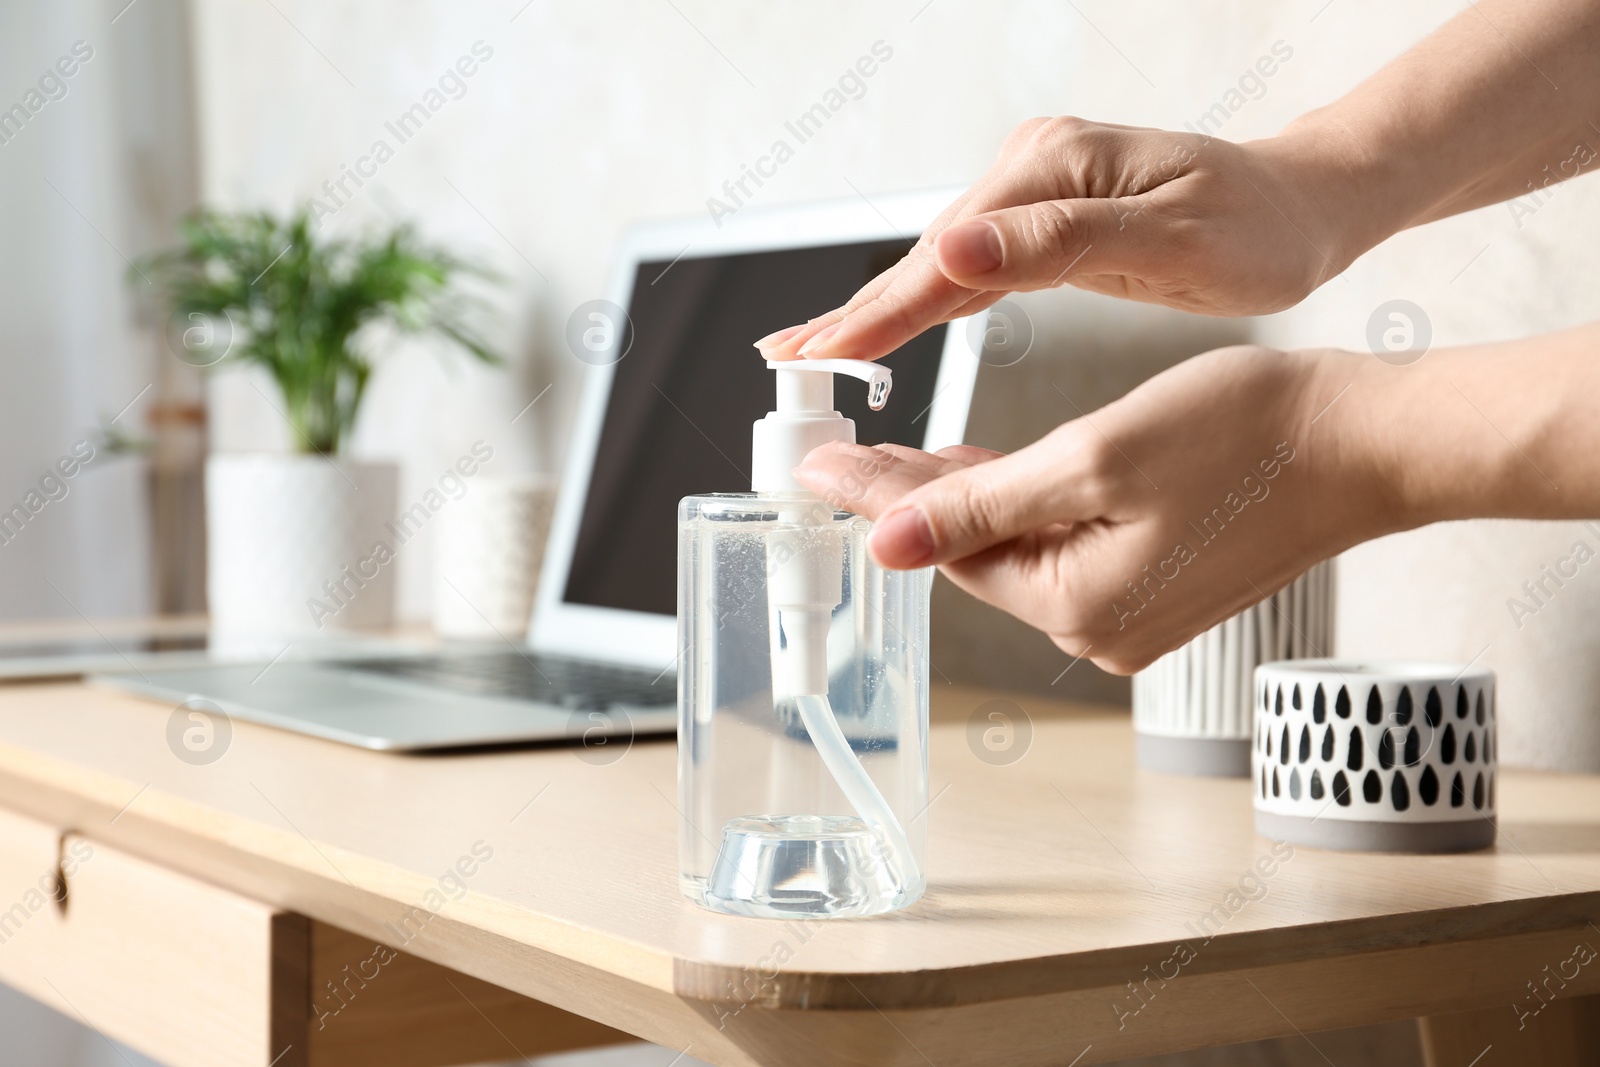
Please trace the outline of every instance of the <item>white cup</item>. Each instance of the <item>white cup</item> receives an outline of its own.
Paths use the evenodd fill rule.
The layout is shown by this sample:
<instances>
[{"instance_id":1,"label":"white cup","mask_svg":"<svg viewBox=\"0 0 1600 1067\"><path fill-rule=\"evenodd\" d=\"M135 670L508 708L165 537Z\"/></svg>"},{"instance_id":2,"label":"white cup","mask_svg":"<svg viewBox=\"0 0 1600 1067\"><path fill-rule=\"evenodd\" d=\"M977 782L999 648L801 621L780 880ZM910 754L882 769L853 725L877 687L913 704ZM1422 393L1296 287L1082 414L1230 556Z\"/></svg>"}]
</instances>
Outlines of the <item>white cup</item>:
<instances>
[{"instance_id":1,"label":"white cup","mask_svg":"<svg viewBox=\"0 0 1600 1067\"><path fill-rule=\"evenodd\" d=\"M474 639L521 638L529 622L555 496L555 481L547 475L494 476L480 475L471 481L469 491L443 511L436 545L433 615L434 630L440 637Z\"/></svg>"}]
</instances>

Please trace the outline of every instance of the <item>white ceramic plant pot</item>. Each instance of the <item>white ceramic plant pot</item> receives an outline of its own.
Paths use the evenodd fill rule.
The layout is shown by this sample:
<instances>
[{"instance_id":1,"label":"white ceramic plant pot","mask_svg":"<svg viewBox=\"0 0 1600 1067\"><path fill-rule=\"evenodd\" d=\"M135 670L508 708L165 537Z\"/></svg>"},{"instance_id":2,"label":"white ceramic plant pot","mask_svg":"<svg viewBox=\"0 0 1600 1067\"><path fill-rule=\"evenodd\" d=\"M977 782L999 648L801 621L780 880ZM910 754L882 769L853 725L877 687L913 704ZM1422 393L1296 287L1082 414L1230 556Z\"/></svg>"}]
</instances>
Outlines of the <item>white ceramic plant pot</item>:
<instances>
[{"instance_id":1,"label":"white ceramic plant pot","mask_svg":"<svg viewBox=\"0 0 1600 1067\"><path fill-rule=\"evenodd\" d=\"M529 622L554 502L555 480L542 475L500 476L480 475L469 482L466 493L442 512L435 557L434 628L440 637L493 640L523 636Z\"/></svg>"},{"instance_id":2,"label":"white ceramic plant pot","mask_svg":"<svg viewBox=\"0 0 1600 1067\"><path fill-rule=\"evenodd\" d=\"M1210 776L1242 777L1250 774L1253 678L1256 668L1264 662L1329 655L1334 623L1334 570L1332 561L1319 564L1264 601L1227 620L1160 659L1133 677L1133 714L1138 762L1142 768L1168 773Z\"/></svg>"},{"instance_id":3,"label":"white ceramic plant pot","mask_svg":"<svg viewBox=\"0 0 1600 1067\"><path fill-rule=\"evenodd\" d=\"M341 629L385 627L393 623L395 539L386 527L396 512L398 476L396 464L304 455L243 453L210 455L206 470L208 600L213 631L223 643L305 639Z\"/></svg>"}]
</instances>

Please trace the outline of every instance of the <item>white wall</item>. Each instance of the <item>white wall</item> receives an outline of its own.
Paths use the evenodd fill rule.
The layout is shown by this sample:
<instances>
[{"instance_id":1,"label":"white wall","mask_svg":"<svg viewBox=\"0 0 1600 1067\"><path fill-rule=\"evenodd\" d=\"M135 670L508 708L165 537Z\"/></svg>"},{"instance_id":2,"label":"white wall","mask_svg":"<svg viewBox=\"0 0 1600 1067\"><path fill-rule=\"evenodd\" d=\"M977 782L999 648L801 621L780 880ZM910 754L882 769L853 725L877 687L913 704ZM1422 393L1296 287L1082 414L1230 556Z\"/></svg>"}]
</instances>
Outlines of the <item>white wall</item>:
<instances>
[{"instance_id":1,"label":"white wall","mask_svg":"<svg viewBox=\"0 0 1600 1067\"><path fill-rule=\"evenodd\" d=\"M26 502L39 483L78 442L94 443L97 424L124 412L116 427L139 433L153 378L152 359L132 325L124 287L125 253L136 252L129 220L138 191L118 96L130 63L139 63L137 28L111 25L112 14L93 2L0 6L0 108L30 104L26 94L66 56L73 73L34 98L39 108L0 150L0 419L0 511ZM101 452L65 485L66 496L44 504L14 538L0 544L0 618L136 615L148 611L148 543L142 462Z\"/></svg>"},{"instance_id":2,"label":"white wall","mask_svg":"<svg viewBox=\"0 0 1600 1067\"><path fill-rule=\"evenodd\" d=\"M1262 135L1347 89L1463 5L1454 0L1420 2L1219 0L1187 5L920 0L868 5L844 2L720 4L706 0L375 5L323 0L203 0L198 6L206 195L226 205L296 205L365 152L384 127L480 38L495 55L332 223L341 226L415 217L430 235L486 257L508 275L505 336L518 361L510 376L440 363L424 351L399 351L379 380L356 449L404 457L413 488L480 435L495 442L506 468L556 469L580 374L559 341L567 312L601 292L609 248L623 226L641 217L699 211L878 39L894 49L892 60L754 198L763 204L968 181L984 170L1007 129L1032 114L1074 113L1124 123L1181 127L1215 104L1279 40L1294 54L1220 132L1233 140ZM1218 324L1073 294L1034 296L1026 304L1040 324L1041 351L1010 379L987 372L973 428L984 442L1012 446L1072 414L1064 402L1055 410L1026 387L1054 374L1103 402L1180 356L1251 333L1277 344L1363 347L1367 317L1383 300L1404 296L1425 308L1439 344L1544 331L1594 317L1600 190L1591 179L1563 189L1519 228L1503 206L1395 238L1296 309L1261 321ZM1385 577L1415 551L1455 562L1476 534L1445 526L1354 552L1344 568L1342 646L1358 654L1419 653L1468 660L1525 576L1516 567L1572 539L1570 526L1533 524L1488 535L1515 548L1469 566L1452 562L1389 605ZM1067 661L1046 642L944 589L935 662L956 676L1045 690ZM1600 684L1569 673L1559 694L1533 665L1526 631L1501 635L1483 659L1503 670L1507 702L1581 708ZM223 448L284 441L282 421L243 383L217 381L214 433ZM402 566L402 611L426 613L426 546ZM1548 626L1539 637L1595 659L1596 624ZM1595 618L1600 586L1592 577L1569 598L1575 618ZM1080 695L1122 692L1085 669ZM514 428L509 418L550 381L554 389ZM1539 757L1512 726L1506 755ZM1154 347L1119 338L1157 335Z\"/></svg>"}]
</instances>

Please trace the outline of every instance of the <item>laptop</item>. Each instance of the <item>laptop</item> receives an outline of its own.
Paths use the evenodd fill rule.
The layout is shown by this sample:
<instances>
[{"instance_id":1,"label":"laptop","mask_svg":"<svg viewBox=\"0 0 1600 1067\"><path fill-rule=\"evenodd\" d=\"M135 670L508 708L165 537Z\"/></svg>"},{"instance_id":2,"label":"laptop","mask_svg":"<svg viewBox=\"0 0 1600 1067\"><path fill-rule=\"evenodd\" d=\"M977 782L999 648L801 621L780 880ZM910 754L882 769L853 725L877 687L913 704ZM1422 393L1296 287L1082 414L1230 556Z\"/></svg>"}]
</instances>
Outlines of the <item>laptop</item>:
<instances>
[{"instance_id":1,"label":"laptop","mask_svg":"<svg viewBox=\"0 0 1600 1067\"><path fill-rule=\"evenodd\" d=\"M526 643L314 662L210 666L91 675L91 683L372 749L418 751L533 742L596 741L674 733L677 719L676 510L680 498L700 493L749 491L751 426L774 406L773 379L751 341L835 306L907 253L918 234L956 194L943 190L737 213L733 218L657 222L633 228L619 244L608 298L579 307L567 332L582 366L583 388ZM930 329L884 359L895 375L894 401L880 413L867 410L863 390L839 389L838 409L856 422L861 443L895 442L930 449L961 442L979 360L968 339L968 319Z\"/></svg>"}]
</instances>

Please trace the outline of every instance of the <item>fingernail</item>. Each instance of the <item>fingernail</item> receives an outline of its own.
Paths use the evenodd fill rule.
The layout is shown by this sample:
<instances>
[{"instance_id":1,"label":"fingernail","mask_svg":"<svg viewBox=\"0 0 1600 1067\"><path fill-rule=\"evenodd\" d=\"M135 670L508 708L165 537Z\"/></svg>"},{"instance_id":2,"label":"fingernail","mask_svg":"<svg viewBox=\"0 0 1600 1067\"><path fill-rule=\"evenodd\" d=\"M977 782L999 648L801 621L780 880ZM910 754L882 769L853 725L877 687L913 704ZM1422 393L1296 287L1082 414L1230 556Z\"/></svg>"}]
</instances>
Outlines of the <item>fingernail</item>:
<instances>
[{"instance_id":1,"label":"fingernail","mask_svg":"<svg viewBox=\"0 0 1600 1067\"><path fill-rule=\"evenodd\" d=\"M904 568L923 566L931 562L936 549L931 528L926 515L921 508L912 507L888 516L875 525L869 539L873 554L887 566Z\"/></svg>"},{"instance_id":2,"label":"fingernail","mask_svg":"<svg viewBox=\"0 0 1600 1067\"><path fill-rule=\"evenodd\" d=\"M823 483L825 476L822 470L810 466L804 461L799 465L791 470L791 476L808 489L821 495L825 495L819 486L826 487ZM818 484L811 484L814 478Z\"/></svg>"},{"instance_id":3,"label":"fingernail","mask_svg":"<svg viewBox=\"0 0 1600 1067\"><path fill-rule=\"evenodd\" d=\"M802 323L769 334L754 342L754 347L763 350L777 346L788 340L801 330L807 325Z\"/></svg>"},{"instance_id":4,"label":"fingernail","mask_svg":"<svg viewBox=\"0 0 1600 1067\"><path fill-rule=\"evenodd\" d=\"M799 349L798 354L804 357L822 345L838 331L843 322L836 322L826 327L807 340Z\"/></svg>"},{"instance_id":5,"label":"fingernail","mask_svg":"<svg viewBox=\"0 0 1600 1067\"><path fill-rule=\"evenodd\" d=\"M1002 249L998 230L992 225L983 221L959 225L948 229L937 240L937 251L941 263L954 273L966 275L987 273L1001 266L1003 259Z\"/></svg>"}]
</instances>

